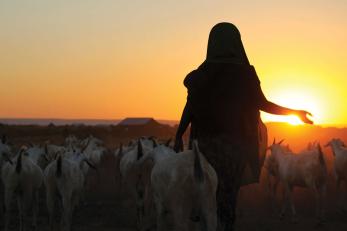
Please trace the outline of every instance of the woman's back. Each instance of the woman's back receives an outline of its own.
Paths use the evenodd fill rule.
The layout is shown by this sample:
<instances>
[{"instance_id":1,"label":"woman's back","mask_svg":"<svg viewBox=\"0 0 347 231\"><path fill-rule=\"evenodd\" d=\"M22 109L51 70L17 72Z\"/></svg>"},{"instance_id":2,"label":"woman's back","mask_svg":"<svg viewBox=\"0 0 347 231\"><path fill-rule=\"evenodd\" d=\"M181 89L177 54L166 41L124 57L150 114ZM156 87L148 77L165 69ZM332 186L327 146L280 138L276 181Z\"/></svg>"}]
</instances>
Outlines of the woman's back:
<instances>
[{"instance_id":1,"label":"woman's back","mask_svg":"<svg viewBox=\"0 0 347 231\"><path fill-rule=\"evenodd\" d=\"M259 105L257 96L260 88L258 78L253 67L249 65L236 64L232 63L210 63L206 62L188 75L184 82L188 90L188 99L193 117L193 121L194 125L198 131L199 136L206 134L213 135L227 135L233 138L237 142L246 142L250 139L257 139L257 129L259 114Z\"/></svg>"}]
</instances>

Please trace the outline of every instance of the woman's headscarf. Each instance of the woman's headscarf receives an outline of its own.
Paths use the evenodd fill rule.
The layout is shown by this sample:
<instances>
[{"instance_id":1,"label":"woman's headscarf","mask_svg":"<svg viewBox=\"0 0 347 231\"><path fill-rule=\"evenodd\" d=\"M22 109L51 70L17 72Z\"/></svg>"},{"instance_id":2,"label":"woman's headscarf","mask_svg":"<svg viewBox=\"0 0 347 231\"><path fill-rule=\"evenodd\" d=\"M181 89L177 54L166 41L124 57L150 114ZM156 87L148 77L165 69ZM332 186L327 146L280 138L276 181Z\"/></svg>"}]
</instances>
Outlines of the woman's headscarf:
<instances>
[{"instance_id":1,"label":"woman's headscarf","mask_svg":"<svg viewBox=\"0 0 347 231\"><path fill-rule=\"evenodd\" d=\"M249 62L241 40L240 32L238 31L237 27L230 23L223 22L215 25L212 29L209 35L208 46L207 51L206 62L227 62L245 64L249 65Z\"/></svg>"}]
</instances>

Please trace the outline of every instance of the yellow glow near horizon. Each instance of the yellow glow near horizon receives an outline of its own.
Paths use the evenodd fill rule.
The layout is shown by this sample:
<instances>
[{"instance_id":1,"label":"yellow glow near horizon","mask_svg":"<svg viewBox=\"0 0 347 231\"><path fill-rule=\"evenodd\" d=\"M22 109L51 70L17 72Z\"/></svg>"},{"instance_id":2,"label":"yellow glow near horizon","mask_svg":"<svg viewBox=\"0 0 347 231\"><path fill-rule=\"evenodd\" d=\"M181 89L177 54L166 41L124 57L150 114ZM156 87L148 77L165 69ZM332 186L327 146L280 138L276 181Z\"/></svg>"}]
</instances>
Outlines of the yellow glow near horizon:
<instances>
[{"instance_id":1,"label":"yellow glow near horizon","mask_svg":"<svg viewBox=\"0 0 347 231\"><path fill-rule=\"evenodd\" d=\"M323 103L320 103L320 98L316 91L312 89L308 88L300 87L303 89L297 89L294 87L286 84L284 89L280 88L271 98L271 101L275 102L275 103L289 108L301 110L305 110L311 113L313 117L308 117L313 120L314 124L321 124L326 121L322 120L323 112L322 107L324 107ZM289 124L296 125L303 124L299 118L296 115L280 116L263 113L262 116L263 120L267 122L273 121L278 122L288 122ZM287 79L293 79L292 77Z\"/></svg>"},{"instance_id":2,"label":"yellow glow near horizon","mask_svg":"<svg viewBox=\"0 0 347 231\"><path fill-rule=\"evenodd\" d=\"M315 124L326 125L332 125L343 124L345 117L341 115L347 112L342 106L336 107L338 105L343 105L344 100L342 97L344 89L344 84L341 80L336 81L337 78L332 78L336 73L332 72L329 76L323 68L304 66L295 67L295 70L286 69L274 71L271 73L267 73L267 77L272 81L262 84L263 91L269 100L277 104L294 109L305 110L313 114L312 118ZM286 122L293 121L293 119L286 116L279 116L262 113L263 120L267 122L270 121Z\"/></svg>"},{"instance_id":3,"label":"yellow glow near horizon","mask_svg":"<svg viewBox=\"0 0 347 231\"><path fill-rule=\"evenodd\" d=\"M300 125L304 123L296 116L294 115L289 115L287 119L288 119L288 123L295 126L296 125Z\"/></svg>"}]
</instances>

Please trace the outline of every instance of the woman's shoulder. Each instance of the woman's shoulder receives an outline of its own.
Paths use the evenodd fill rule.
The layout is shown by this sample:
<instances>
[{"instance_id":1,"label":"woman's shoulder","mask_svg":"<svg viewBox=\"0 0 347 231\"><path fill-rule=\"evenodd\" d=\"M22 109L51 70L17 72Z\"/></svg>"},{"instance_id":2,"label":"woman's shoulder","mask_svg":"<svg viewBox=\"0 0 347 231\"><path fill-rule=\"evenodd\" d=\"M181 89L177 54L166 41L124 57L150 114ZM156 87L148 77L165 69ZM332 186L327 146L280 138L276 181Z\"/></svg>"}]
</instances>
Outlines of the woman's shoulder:
<instances>
[{"instance_id":1,"label":"woman's shoulder","mask_svg":"<svg viewBox=\"0 0 347 231\"><path fill-rule=\"evenodd\" d=\"M249 65L248 69L249 73L249 77L250 77L257 82L260 83L260 81L258 77L257 73L253 65Z\"/></svg>"},{"instance_id":2,"label":"woman's shoulder","mask_svg":"<svg viewBox=\"0 0 347 231\"><path fill-rule=\"evenodd\" d=\"M206 74L199 68L197 69L196 69L187 74L187 75L184 80L184 86L188 88L197 87L203 83L206 79Z\"/></svg>"},{"instance_id":3,"label":"woman's shoulder","mask_svg":"<svg viewBox=\"0 0 347 231\"><path fill-rule=\"evenodd\" d=\"M230 63L203 63L200 67L192 71L185 77L184 82L184 86L189 89L194 88L198 88L207 85L210 79L214 81L218 79L220 80L218 81L230 83L231 82L244 80L253 82L259 84L260 82L255 69L253 65L249 65ZM210 78L207 76L213 76L215 75L220 76L220 78Z\"/></svg>"},{"instance_id":4,"label":"woman's shoulder","mask_svg":"<svg viewBox=\"0 0 347 231\"><path fill-rule=\"evenodd\" d=\"M233 66L235 67L234 68L238 69L239 74L251 81L256 83L260 83L257 73L253 65L249 65L237 64Z\"/></svg>"}]
</instances>

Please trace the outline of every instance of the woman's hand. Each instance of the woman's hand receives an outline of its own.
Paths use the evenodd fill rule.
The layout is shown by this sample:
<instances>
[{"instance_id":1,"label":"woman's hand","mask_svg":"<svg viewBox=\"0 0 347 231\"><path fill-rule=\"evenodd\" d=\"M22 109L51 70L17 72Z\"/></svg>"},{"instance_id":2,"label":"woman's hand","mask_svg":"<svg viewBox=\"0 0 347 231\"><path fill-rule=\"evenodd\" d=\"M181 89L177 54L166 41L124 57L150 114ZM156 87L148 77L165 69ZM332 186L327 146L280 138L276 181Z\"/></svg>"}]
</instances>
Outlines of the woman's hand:
<instances>
[{"instance_id":1,"label":"woman's hand","mask_svg":"<svg viewBox=\"0 0 347 231\"><path fill-rule=\"evenodd\" d=\"M180 136L180 138L176 138L175 140L174 147L174 151L177 153L183 151L183 140Z\"/></svg>"},{"instance_id":2,"label":"woman's hand","mask_svg":"<svg viewBox=\"0 0 347 231\"><path fill-rule=\"evenodd\" d=\"M295 113L294 114L299 117L300 120L305 123L309 124L313 124L313 121L312 120L308 118L308 116L312 116L312 114L311 113L304 110L295 110Z\"/></svg>"}]
</instances>

